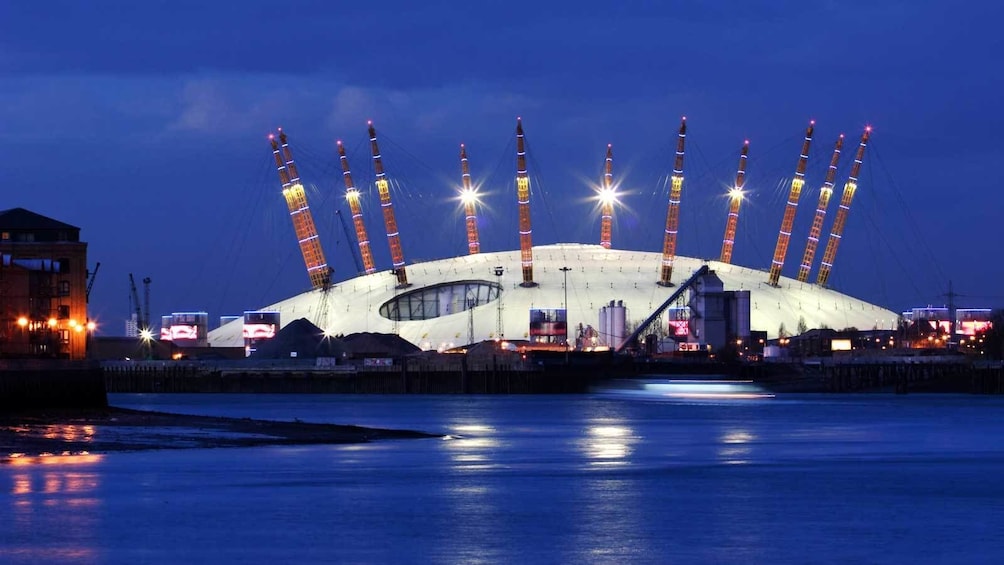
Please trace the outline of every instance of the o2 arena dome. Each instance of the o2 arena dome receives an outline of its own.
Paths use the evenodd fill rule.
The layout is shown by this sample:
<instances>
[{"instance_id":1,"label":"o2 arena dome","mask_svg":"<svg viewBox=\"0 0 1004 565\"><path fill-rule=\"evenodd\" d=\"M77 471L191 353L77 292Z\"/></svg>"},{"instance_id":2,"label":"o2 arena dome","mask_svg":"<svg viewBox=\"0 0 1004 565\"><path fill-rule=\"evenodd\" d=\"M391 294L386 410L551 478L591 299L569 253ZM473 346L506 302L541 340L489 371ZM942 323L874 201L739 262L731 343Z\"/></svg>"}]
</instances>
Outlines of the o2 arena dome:
<instances>
[{"instance_id":1,"label":"o2 arena dome","mask_svg":"<svg viewBox=\"0 0 1004 565\"><path fill-rule=\"evenodd\" d=\"M283 323L306 317L331 335L361 332L395 333L424 349L442 349L488 339L529 339L530 310L562 309L565 298L564 283L567 275L567 321L571 340L579 324L599 327L600 309L614 301L623 301L629 322L641 322L673 294L677 287L658 286L660 253L607 249L598 245L558 244L534 247L534 287L522 287L520 251L475 254L409 265L407 270L411 286L398 290L396 276L391 270L360 276L278 302L262 309L279 312ZM896 313L817 285L782 277L778 287L767 284L764 272L729 264L677 256L674 267L684 280L705 264L723 281L726 290L750 290L750 327L776 337L781 325L793 331L802 319L807 327L890 328L897 322ZM215 346L242 346L242 323L236 320L210 333L210 342ZM501 267L502 275L496 277L496 267ZM498 333L500 311L502 335Z\"/></svg>"},{"instance_id":2,"label":"o2 arena dome","mask_svg":"<svg viewBox=\"0 0 1004 565\"><path fill-rule=\"evenodd\" d=\"M776 338L783 328L893 328L898 320L895 312L825 288L857 184L857 177L871 130L867 127L862 135L827 238L821 232L831 195L836 200L834 181L844 136L840 135L834 147L796 279L780 276L791 238L794 215L803 183L814 126L811 121L805 134L769 273L730 263L743 194L748 144L743 144L735 183L729 194L729 209L720 260L704 260L675 255L683 181L683 164L686 118L679 129L662 253L612 249L609 236L617 186L612 181L612 152L608 145L604 178L600 190L601 233L599 245L568 243L533 246L530 216L530 178L527 173L522 123L517 119L515 196L518 204L520 249L511 251L481 252L477 219L477 191L471 187L465 147L460 152L469 254L445 259L406 264L374 126L369 124L370 145L383 219L394 269L376 271L358 191L354 185L344 147L337 147L364 275L333 284L285 133L271 139L273 156L313 290L260 309L277 313L283 325L305 317L330 335L364 332L395 333L425 350L440 350L491 339L545 341L558 337L584 345L583 338L614 333L623 338L664 304L703 267L714 274L713 285L724 295L739 296L741 326ZM658 321L664 332L682 341L702 343L690 321L703 322L705 304L694 298L692 285L679 294ZM212 346L238 346L244 343L242 323L236 320L209 333ZM807 282L818 244L822 248L816 283Z\"/></svg>"}]
</instances>

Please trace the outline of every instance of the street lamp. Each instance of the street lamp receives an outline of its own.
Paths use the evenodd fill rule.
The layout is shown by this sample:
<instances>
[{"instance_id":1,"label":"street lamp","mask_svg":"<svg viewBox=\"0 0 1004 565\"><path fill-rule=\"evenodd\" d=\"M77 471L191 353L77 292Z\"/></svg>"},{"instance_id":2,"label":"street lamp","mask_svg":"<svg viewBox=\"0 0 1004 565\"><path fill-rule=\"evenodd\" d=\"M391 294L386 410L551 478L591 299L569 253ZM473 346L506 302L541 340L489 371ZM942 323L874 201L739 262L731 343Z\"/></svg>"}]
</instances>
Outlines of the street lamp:
<instances>
[{"instance_id":1,"label":"street lamp","mask_svg":"<svg viewBox=\"0 0 1004 565\"><path fill-rule=\"evenodd\" d=\"M566 364L568 363L569 351L569 347L568 338L569 334L568 325L569 321L568 318L567 291L567 273L572 269L566 266L562 266L559 270L563 272L564 280L563 287L564 295L563 306L565 310L566 326L565 330Z\"/></svg>"},{"instance_id":2,"label":"street lamp","mask_svg":"<svg viewBox=\"0 0 1004 565\"><path fill-rule=\"evenodd\" d=\"M497 279L498 288L497 289L498 294L497 299L497 324L496 333L497 339L501 340L503 337L502 310L502 291L501 278L504 272L503 266L495 266L493 272Z\"/></svg>"}]
</instances>

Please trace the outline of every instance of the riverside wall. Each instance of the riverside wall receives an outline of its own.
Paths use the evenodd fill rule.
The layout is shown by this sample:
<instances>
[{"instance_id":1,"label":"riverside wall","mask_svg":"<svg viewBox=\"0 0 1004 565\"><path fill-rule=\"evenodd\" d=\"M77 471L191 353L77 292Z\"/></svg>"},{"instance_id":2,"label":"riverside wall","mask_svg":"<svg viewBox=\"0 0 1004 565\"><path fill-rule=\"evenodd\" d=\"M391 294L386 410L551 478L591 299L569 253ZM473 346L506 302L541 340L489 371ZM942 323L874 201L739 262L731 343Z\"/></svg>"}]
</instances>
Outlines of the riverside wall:
<instances>
[{"instance_id":1,"label":"riverside wall","mask_svg":"<svg viewBox=\"0 0 1004 565\"><path fill-rule=\"evenodd\" d=\"M564 357L538 359L504 355L470 358L460 355L394 358L387 365L337 364L318 367L313 361L256 363L240 362L116 362L103 365L105 388L110 392L137 393L353 393L400 394L515 394L586 393L596 383L615 378L712 378L749 380L775 392L832 393L875 392L944 392L986 394L1004 394L1004 365L997 363L945 362L913 363L891 362L752 363L748 364L641 362L632 359Z\"/></svg>"}]
</instances>

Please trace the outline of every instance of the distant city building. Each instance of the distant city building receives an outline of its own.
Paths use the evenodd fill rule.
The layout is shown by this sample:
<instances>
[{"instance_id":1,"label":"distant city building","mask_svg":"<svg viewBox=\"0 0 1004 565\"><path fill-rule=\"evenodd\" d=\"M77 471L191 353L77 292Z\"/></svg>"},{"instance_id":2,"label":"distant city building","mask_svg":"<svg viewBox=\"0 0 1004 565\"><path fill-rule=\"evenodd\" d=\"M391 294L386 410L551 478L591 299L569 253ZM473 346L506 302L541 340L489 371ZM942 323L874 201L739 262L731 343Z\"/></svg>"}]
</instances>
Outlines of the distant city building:
<instances>
[{"instance_id":1,"label":"distant city building","mask_svg":"<svg viewBox=\"0 0 1004 565\"><path fill-rule=\"evenodd\" d=\"M80 241L80 228L41 215L22 208L0 211L0 322L0 357L37 357L83 359L86 355L88 324L86 287L87 283L87 244Z\"/></svg>"},{"instance_id":2,"label":"distant city building","mask_svg":"<svg viewBox=\"0 0 1004 565\"><path fill-rule=\"evenodd\" d=\"M127 337L138 338L140 334L139 323L136 313L133 313L125 322L125 336Z\"/></svg>"},{"instance_id":3,"label":"distant city building","mask_svg":"<svg viewBox=\"0 0 1004 565\"><path fill-rule=\"evenodd\" d=\"M699 278L691 288L689 304L691 313L689 341L718 350L729 344L750 340L750 295L749 290L725 291L723 281L712 271Z\"/></svg>"},{"instance_id":4,"label":"distant city building","mask_svg":"<svg viewBox=\"0 0 1004 565\"><path fill-rule=\"evenodd\" d=\"M902 314L904 320L909 324L925 324L925 329L932 331L938 331L946 334L950 332L951 316L948 307L927 307L914 308ZM989 329L992 325L991 320L992 310L988 308L956 308L955 331L957 335L972 337Z\"/></svg>"}]
</instances>

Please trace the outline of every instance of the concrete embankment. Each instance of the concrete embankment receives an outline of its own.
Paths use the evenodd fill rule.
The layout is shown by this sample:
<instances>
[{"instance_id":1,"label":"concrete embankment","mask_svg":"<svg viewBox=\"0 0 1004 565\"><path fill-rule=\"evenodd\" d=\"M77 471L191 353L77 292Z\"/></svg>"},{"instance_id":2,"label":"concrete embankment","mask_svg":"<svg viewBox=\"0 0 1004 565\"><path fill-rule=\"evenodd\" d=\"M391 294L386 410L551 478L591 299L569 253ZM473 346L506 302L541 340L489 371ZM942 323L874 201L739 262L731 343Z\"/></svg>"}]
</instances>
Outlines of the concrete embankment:
<instances>
[{"instance_id":1,"label":"concrete embankment","mask_svg":"<svg viewBox=\"0 0 1004 565\"><path fill-rule=\"evenodd\" d=\"M514 355L501 355L471 360L461 355L445 355L431 358L395 358L388 365L376 366L349 364L320 367L310 363L280 362L267 363L235 362L118 362L104 364L105 381L109 392L194 392L333 393L431 394L506 394L547 393L583 393L597 380L611 377L610 368L600 364L543 364Z\"/></svg>"},{"instance_id":2,"label":"concrete embankment","mask_svg":"<svg viewBox=\"0 0 1004 565\"><path fill-rule=\"evenodd\" d=\"M628 358L570 356L524 358L518 355L502 355L473 359L460 355L396 358L384 365L342 364L323 367L310 362L195 362L175 361L106 363L103 368L108 392L145 393L366 393L389 394L504 394L583 393L599 382L613 378L718 378L750 380L775 392L841 393L846 392L939 392L1004 394L1004 368L1000 363L944 362L836 362L832 360L805 362L734 364L636 360Z\"/></svg>"},{"instance_id":3,"label":"concrete embankment","mask_svg":"<svg viewBox=\"0 0 1004 565\"><path fill-rule=\"evenodd\" d=\"M107 406L107 397L102 369L97 363L53 360L14 360L0 360L0 410L7 412L46 409L101 408Z\"/></svg>"},{"instance_id":4,"label":"concrete embankment","mask_svg":"<svg viewBox=\"0 0 1004 565\"><path fill-rule=\"evenodd\" d=\"M981 362L960 358L925 361L887 361L815 359L810 361L776 364L768 370L761 370L754 380L776 392L826 392L833 393L856 392L881 392L910 393L923 392L989 394L1004 394L1004 365L999 362Z\"/></svg>"}]
</instances>

